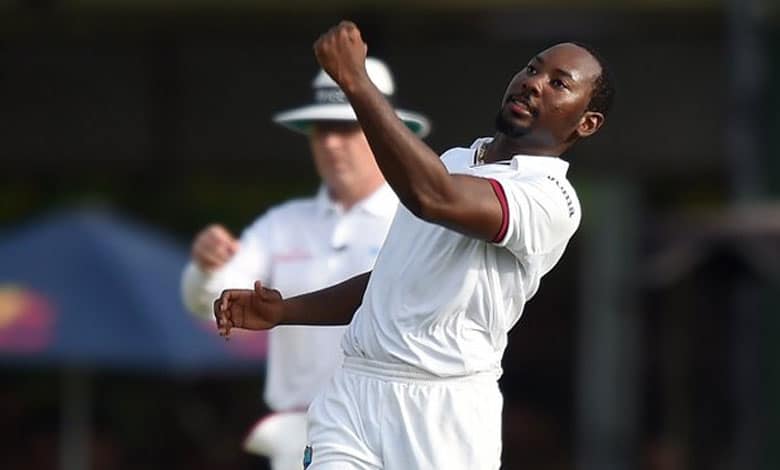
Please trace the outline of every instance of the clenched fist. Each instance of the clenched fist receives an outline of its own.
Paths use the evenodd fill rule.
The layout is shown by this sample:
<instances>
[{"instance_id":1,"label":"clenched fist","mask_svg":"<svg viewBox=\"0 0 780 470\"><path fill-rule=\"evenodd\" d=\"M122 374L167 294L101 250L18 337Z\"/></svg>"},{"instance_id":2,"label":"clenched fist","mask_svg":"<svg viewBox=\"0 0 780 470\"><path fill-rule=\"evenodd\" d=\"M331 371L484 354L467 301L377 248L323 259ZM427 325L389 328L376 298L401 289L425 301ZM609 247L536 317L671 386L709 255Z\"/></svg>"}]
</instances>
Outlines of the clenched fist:
<instances>
[{"instance_id":1,"label":"clenched fist","mask_svg":"<svg viewBox=\"0 0 780 470\"><path fill-rule=\"evenodd\" d=\"M230 260L237 251L239 247L239 243L225 227L217 224L213 224L205 228L196 235L192 247L192 258L201 270L206 271L212 271L218 269Z\"/></svg>"},{"instance_id":2,"label":"clenched fist","mask_svg":"<svg viewBox=\"0 0 780 470\"><path fill-rule=\"evenodd\" d=\"M365 61L367 53L367 45L362 39L360 31L356 25L349 21L343 21L319 37L313 46L316 57L320 65L341 88L346 92L363 80L370 82L365 67Z\"/></svg>"}]
</instances>

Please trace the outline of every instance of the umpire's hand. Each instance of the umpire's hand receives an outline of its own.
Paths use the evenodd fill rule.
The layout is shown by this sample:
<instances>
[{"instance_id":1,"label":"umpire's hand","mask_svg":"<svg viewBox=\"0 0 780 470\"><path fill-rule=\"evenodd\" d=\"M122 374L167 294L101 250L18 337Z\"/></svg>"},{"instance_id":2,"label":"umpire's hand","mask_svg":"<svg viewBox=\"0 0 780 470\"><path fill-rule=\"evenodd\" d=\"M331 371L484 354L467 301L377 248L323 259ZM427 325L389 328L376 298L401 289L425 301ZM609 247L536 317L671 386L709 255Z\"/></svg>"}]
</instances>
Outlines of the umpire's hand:
<instances>
[{"instance_id":1,"label":"umpire's hand","mask_svg":"<svg viewBox=\"0 0 780 470\"><path fill-rule=\"evenodd\" d=\"M192 258L199 268L203 271L209 272L219 269L232 258L239 248L239 243L233 236L224 226L217 224L212 224L200 231L196 236L193 242L191 252Z\"/></svg>"}]
</instances>

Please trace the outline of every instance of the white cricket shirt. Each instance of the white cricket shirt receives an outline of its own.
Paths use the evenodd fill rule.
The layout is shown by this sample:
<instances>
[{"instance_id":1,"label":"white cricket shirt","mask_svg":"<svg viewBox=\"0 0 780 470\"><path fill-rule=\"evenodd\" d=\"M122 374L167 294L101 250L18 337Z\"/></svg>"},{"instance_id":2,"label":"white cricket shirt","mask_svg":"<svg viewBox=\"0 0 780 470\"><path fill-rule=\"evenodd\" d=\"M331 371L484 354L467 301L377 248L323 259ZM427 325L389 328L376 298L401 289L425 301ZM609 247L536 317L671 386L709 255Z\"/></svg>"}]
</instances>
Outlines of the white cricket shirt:
<instances>
[{"instance_id":1,"label":"white cricket shirt","mask_svg":"<svg viewBox=\"0 0 780 470\"><path fill-rule=\"evenodd\" d=\"M324 188L313 198L293 200L271 209L242 232L239 251L222 269L210 274L202 272L193 262L185 269L182 279L182 292L185 305L194 312L213 317L213 302L225 288L252 288L254 280L261 280L265 285L279 290L285 298L327 287L372 269L397 207L397 197L386 183L374 193L345 212L330 200ZM340 343L345 327L280 326L269 331L269 346L264 398L270 408L278 411L305 408L343 361Z\"/></svg>"},{"instance_id":2,"label":"white cricket shirt","mask_svg":"<svg viewBox=\"0 0 780 470\"><path fill-rule=\"evenodd\" d=\"M400 207L375 266L362 303L344 337L342 344L346 355L386 362L405 364L438 376L459 376L499 369L509 331L519 320L525 304L537 290L541 279L558 261L580 222L580 205L574 190L566 179L568 164L560 158L516 155L509 161L475 166L476 148L491 139L479 139L469 148L453 148L440 157L450 173L467 174L496 180L494 187L504 209L504 233L494 242L479 240L417 218L404 207Z\"/></svg>"}]
</instances>

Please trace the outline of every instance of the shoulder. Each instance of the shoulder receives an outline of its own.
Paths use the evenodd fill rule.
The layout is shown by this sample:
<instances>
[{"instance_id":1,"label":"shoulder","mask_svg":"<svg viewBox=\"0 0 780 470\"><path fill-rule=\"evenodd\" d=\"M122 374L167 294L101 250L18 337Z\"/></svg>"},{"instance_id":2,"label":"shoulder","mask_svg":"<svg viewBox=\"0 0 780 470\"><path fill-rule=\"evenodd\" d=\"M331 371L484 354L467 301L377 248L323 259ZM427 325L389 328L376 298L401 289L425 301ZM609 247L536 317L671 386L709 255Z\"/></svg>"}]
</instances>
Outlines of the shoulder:
<instances>
[{"instance_id":1,"label":"shoulder","mask_svg":"<svg viewBox=\"0 0 780 470\"><path fill-rule=\"evenodd\" d=\"M564 175L545 173L539 173L531 175L516 174L499 179L509 196L520 197L532 201L534 206L540 209L558 224L576 228L579 224L581 217L581 209L579 200L575 189Z\"/></svg>"},{"instance_id":2,"label":"shoulder","mask_svg":"<svg viewBox=\"0 0 780 470\"><path fill-rule=\"evenodd\" d=\"M548 174L543 176L546 186L548 192L558 205L564 207L569 218L579 220L580 209L580 203L576 191L567 178Z\"/></svg>"},{"instance_id":3,"label":"shoulder","mask_svg":"<svg viewBox=\"0 0 780 470\"><path fill-rule=\"evenodd\" d=\"M468 148L457 147L449 149L442 154L440 158L443 164L450 170L454 169L463 168L473 164L473 153L474 151Z\"/></svg>"},{"instance_id":4,"label":"shoulder","mask_svg":"<svg viewBox=\"0 0 780 470\"><path fill-rule=\"evenodd\" d=\"M316 199L313 197L304 197L287 200L271 207L264 213L255 219L248 229L259 227L269 224L282 223L288 223L293 220L302 218L305 219L313 216L316 211Z\"/></svg>"},{"instance_id":5,"label":"shoulder","mask_svg":"<svg viewBox=\"0 0 780 470\"><path fill-rule=\"evenodd\" d=\"M478 138L468 147L456 147L446 150L440 157L445 166L449 169L457 169L469 167L474 164L474 156L477 148L485 142L490 141L492 138Z\"/></svg>"},{"instance_id":6,"label":"shoulder","mask_svg":"<svg viewBox=\"0 0 780 470\"><path fill-rule=\"evenodd\" d=\"M316 209L316 197L300 197L285 201L272 207L268 212L277 214L282 213L293 213L311 211Z\"/></svg>"},{"instance_id":7,"label":"shoulder","mask_svg":"<svg viewBox=\"0 0 780 470\"><path fill-rule=\"evenodd\" d=\"M509 174L496 175L495 179L500 183L502 194L497 193L500 199L504 198L508 217L506 236L497 244L508 247L518 256L547 254L560 247L576 232L581 220L579 204L574 190L566 179L564 174L539 172L528 174L514 172Z\"/></svg>"}]
</instances>

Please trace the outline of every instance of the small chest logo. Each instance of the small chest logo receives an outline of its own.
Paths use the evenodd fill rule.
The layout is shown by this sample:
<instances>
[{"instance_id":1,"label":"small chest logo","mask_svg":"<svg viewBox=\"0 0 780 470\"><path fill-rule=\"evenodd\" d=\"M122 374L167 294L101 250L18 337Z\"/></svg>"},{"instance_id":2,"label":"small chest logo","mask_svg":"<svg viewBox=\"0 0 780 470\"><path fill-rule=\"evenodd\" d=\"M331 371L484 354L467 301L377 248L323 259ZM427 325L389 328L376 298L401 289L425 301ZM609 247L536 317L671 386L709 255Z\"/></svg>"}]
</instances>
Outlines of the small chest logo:
<instances>
[{"instance_id":1,"label":"small chest logo","mask_svg":"<svg viewBox=\"0 0 780 470\"><path fill-rule=\"evenodd\" d=\"M313 450L311 446L306 446L303 457L303 470L307 469L312 462L313 454Z\"/></svg>"}]
</instances>

